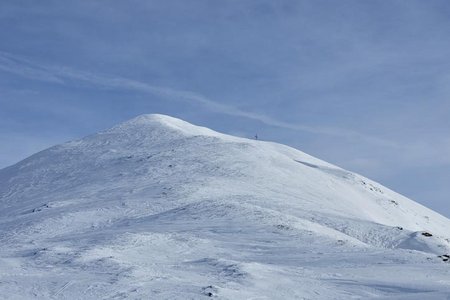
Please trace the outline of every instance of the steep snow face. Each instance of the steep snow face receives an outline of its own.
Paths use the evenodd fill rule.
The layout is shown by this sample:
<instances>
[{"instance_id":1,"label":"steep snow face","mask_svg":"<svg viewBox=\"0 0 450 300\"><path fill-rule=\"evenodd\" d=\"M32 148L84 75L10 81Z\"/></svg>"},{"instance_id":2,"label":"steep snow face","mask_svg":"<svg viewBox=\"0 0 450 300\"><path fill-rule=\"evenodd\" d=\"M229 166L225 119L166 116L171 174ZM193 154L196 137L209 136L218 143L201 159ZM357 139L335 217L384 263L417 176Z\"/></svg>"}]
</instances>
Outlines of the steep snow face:
<instances>
[{"instance_id":1,"label":"steep snow face","mask_svg":"<svg viewBox=\"0 0 450 300\"><path fill-rule=\"evenodd\" d=\"M214 297L229 299L260 297L274 298L347 299L351 294L357 298L414 296L441 297L450 291L449 266L444 260L450 252L450 220L368 179L332 165L292 148L274 143L232 137L170 117L161 115L143 115L100 133L42 151L19 163L0 171L0 293L3 298L133 298L151 297L164 299ZM370 275L360 271L371 267Z\"/></svg>"}]
</instances>

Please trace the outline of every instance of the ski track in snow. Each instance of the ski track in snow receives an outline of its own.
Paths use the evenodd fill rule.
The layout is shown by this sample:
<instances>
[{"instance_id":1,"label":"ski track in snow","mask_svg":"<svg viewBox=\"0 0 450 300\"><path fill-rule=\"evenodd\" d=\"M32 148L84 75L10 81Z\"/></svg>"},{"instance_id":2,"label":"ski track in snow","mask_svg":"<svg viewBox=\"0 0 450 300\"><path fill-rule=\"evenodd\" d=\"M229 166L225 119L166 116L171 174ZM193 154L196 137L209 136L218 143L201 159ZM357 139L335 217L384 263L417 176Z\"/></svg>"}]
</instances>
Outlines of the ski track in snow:
<instances>
[{"instance_id":1,"label":"ski track in snow","mask_svg":"<svg viewBox=\"0 0 450 300\"><path fill-rule=\"evenodd\" d=\"M45 150L13 166L0 170L0 299L354 299L450 299L450 264L444 255L450 254L450 220L370 180L283 145L228 136L169 117L160 115L144 115L97 134Z\"/></svg>"}]
</instances>

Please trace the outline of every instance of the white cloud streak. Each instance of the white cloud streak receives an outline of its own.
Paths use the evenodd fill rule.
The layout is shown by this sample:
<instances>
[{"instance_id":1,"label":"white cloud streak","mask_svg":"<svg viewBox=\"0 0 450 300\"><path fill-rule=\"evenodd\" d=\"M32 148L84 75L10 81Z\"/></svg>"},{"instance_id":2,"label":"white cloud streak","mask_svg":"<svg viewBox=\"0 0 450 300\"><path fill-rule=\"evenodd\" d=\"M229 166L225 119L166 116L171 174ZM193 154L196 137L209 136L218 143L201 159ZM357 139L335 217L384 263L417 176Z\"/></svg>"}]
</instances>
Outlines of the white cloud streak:
<instances>
[{"instance_id":1,"label":"white cloud streak","mask_svg":"<svg viewBox=\"0 0 450 300\"><path fill-rule=\"evenodd\" d=\"M400 146L391 141L357 132L352 130L333 127L311 126L286 122L263 114L243 110L227 104L220 103L202 95L191 91L179 90L166 87L156 86L140 81L135 80L122 77L113 77L106 75L87 72L64 67L40 64L23 57L0 51L0 70L14 74L28 79L48 82L53 84L70 85L70 81L75 81L102 88L121 90L128 90L155 95L174 101L179 101L191 104L199 105L209 111L236 117L240 117L260 122L267 125L292 130L362 141L379 146L396 148Z\"/></svg>"}]
</instances>

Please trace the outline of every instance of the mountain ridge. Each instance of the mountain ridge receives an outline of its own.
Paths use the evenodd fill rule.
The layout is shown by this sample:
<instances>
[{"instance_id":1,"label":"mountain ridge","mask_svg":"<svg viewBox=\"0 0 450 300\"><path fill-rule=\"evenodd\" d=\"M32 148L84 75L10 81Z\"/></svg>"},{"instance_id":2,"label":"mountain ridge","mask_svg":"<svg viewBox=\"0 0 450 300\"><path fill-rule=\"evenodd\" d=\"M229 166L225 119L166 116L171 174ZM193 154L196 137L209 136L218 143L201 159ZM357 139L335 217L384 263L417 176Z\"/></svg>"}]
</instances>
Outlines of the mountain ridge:
<instances>
[{"instance_id":1,"label":"mountain ridge","mask_svg":"<svg viewBox=\"0 0 450 300\"><path fill-rule=\"evenodd\" d=\"M151 114L142 115L94 135L49 148L13 166L0 170L0 238L2 255L42 276L40 297L55 296L48 282L55 279L44 272L41 264L48 264L64 273L74 271L96 279L100 287L89 286L95 291L92 298L108 294L105 281L94 274L98 271L114 274L126 273L129 277L118 280L113 290L119 294L130 284L142 290L136 297L155 295L152 289L159 289L157 281L141 287L138 280L140 274L152 281L159 277L150 274L166 274L167 280L157 279L175 286L178 294L173 294L170 288L162 288L167 298L204 295L203 290L193 288L200 283L194 280L184 287L186 276L201 277L203 281L215 277L213 287L204 289L225 299L244 292L243 282L254 284L253 295L269 294L277 298L275 291L261 286L254 270L243 270L257 266L269 273L287 272L283 280L296 283L294 273L309 265L304 259L316 260L317 253L326 253L345 264L360 264L366 260L365 255L374 255L370 266L387 257L392 265L405 269L404 257L408 257L420 268L427 264L444 272L441 256L450 252L449 228L450 220L362 176L345 170L284 145L230 136L168 116ZM323 294L335 299L344 299L349 290L361 296L367 295L367 287L355 288L336 283L339 292L330 294L318 286L326 284L315 276L308 277ZM75 274L71 274L77 283L66 297L91 297L77 293L76 289L87 285ZM170 258L155 258L159 267L155 269L141 250ZM312 297L309 291L284 283L291 292ZM437 295L447 288L445 284L436 286L430 281L429 286L437 290ZM278 257L277 252L284 255L291 266ZM57 257L66 257L70 262L66 265ZM358 256L361 262L352 262L351 255ZM390 294L385 291L373 291L374 295ZM24 287L23 299L32 291ZM379 280L388 275L386 271L380 272ZM350 272L347 278L362 279ZM18 268L16 274L22 274L24 269ZM118 251L116 243L123 246Z\"/></svg>"}]
</instances>

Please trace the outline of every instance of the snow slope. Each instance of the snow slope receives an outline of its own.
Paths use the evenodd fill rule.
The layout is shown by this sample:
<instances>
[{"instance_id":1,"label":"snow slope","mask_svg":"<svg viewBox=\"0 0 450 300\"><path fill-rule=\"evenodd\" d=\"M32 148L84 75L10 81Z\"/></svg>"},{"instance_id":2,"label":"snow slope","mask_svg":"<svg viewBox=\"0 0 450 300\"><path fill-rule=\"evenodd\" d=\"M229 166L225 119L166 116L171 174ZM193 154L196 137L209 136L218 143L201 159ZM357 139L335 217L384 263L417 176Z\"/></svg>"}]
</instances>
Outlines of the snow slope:
<instances>
[{"instance_id":1,"label":"snow slope","mask_svg":"<svg viewBox=\"0 0 450 300\"><path fill-rule=\"evenodd\" d=\"M450 265L442 255L450 254L450 220L364 177L342 169L284 145L229 136L170 117L161 115L143 115L97 134L45 150L0 171L0 299L179 299L300 299L447 299L450 294Z\"/></svg>"}]
</instances>

